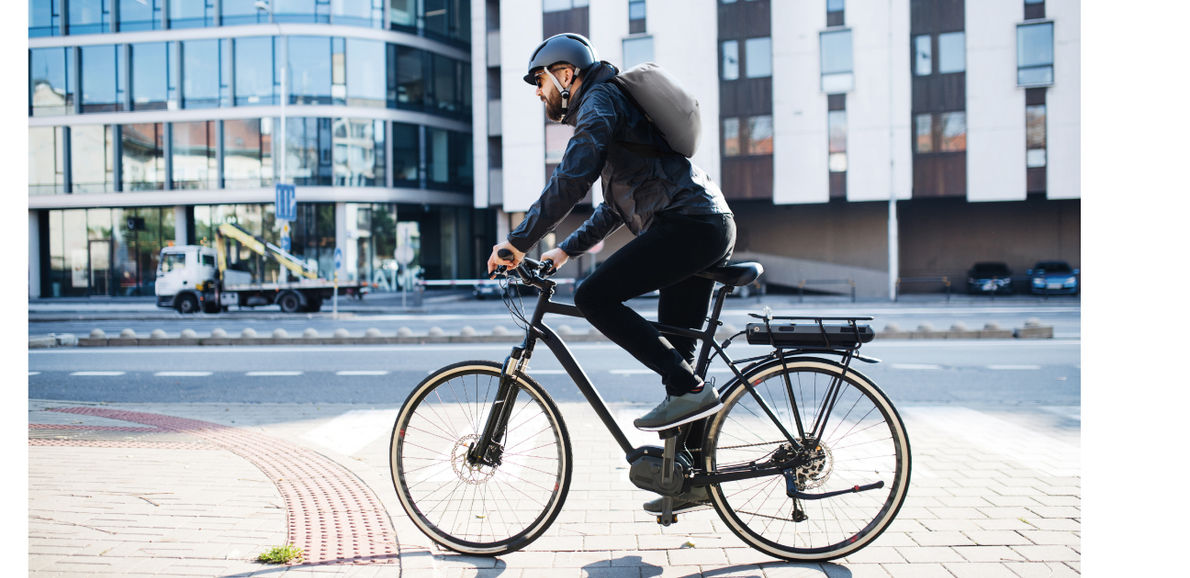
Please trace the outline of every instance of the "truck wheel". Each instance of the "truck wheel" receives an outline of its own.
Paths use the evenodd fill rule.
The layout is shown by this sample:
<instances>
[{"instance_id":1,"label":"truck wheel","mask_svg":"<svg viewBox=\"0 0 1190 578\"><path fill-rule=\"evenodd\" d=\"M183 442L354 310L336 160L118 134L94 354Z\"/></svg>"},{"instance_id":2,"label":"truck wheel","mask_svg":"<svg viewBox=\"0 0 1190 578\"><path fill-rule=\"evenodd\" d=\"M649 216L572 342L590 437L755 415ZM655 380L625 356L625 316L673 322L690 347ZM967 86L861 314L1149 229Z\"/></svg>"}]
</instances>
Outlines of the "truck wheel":
<instances>
[{"instance_id":1,"label":"truck wheel","mask_svg":"<svg viewBox=\"0 0 1190 578\"><path fill-rule=\"evenodd\" d=\"M197 297L191 294L187 294L179 297L176 306L179 313L186 314L192 314L197 312L199 308L199 303Z\"/></svg>"},{"instance_id":2,"label":"truck wheel","mask_svg":"<svg viewBox=\"0 0 1190 578\"><path fill-rule=\"evenodd\" d=\"M203 308L204 313L212 314L219 313L222 309L218 302L213 299L209 299L204 302Z\"/></svg>"},{"instance_id":3,"label":"truck wheel","mask_svg":"<svg viewBox=\"0 0 1190 578\"><path fill-rule=\"evenodd\" d=\"M287 313L297 313L301 307L301 301L297 294L292 292L287 292L278 299L278 303L282 312Z\"/></svg>"}]
</instances>

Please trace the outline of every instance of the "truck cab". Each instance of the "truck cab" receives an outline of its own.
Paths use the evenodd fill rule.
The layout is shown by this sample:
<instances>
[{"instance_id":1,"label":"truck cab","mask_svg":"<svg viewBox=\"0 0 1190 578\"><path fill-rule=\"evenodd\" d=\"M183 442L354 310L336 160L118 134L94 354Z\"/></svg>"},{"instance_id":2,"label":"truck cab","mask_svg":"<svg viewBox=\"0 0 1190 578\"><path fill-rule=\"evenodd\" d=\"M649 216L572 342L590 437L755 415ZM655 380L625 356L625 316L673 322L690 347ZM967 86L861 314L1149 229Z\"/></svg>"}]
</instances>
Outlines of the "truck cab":
<instances>
[{"instance_id":1,"label":"truck cab","mask_svg":"<svg viewBox=\"0 0 1190 578\"><path fill-rule=\"evenodd\" d=\"M210 294L205 292L209 284L217 280L216 251L208 247L187 245L163 248L160 255L155 290L158 307L174 308L183 313L195 313L201 308L210 309L219 305L205 302Z\"/></svg>"}]
</instances>

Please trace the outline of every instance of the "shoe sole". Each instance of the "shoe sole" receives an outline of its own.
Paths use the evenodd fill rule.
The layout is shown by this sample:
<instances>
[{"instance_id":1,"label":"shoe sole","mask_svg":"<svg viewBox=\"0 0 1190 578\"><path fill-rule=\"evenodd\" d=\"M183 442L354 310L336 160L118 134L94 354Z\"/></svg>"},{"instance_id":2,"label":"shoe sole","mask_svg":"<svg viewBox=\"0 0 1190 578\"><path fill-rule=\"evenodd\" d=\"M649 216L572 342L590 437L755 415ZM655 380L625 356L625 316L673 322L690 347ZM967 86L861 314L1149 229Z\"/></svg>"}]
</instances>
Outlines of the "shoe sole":
<instances>
[{"instance_id":1,"label":"shoe sole","mask_svg":"<svg viewBox=\"0 0 1190 578\"><path fill-rule=\"evenodd\" d=\"M723 407L722 403L716 403L716 405L689 416L684 417L674 422L658 426L648 426L634 425L638 430L653 432L666 430L713 415L719 412Z\"/></svg>"}]
</instances>

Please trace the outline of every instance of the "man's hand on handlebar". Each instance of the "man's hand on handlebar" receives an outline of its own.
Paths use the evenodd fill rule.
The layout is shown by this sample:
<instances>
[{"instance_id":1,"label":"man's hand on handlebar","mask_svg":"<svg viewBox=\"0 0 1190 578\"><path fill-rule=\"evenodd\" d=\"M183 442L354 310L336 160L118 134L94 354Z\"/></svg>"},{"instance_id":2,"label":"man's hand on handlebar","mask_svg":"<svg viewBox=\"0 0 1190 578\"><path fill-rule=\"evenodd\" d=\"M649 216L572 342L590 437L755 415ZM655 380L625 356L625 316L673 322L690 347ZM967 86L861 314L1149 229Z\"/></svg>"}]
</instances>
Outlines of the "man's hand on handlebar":
<instances>
[{"instance_id":1,"label":"man's hand on handlebar","mask_svg":"<svg viewBox=\"0 0 1190 578\"><path fill-rule=\"evenodd\" d=\"M501 265L511 269L519 266L524 257L524 253L521 252L509 243L505 241L494 246L488 261L488 270L489 278ZM504 252L503 257L500 252Z\"/></svg>"},{"instance_id":2,"label":"man's hand on handlebar","mask_svg":"<svg viewBox=\"0 0 1190 578\"><path fill-rule=\"evenodd\" d=\"M553 265L553 270L558 270L568 261L569 257L561 248L555 248L548 251L542 255L542 261L552 261Z\"/></svg>"}]
</instances>

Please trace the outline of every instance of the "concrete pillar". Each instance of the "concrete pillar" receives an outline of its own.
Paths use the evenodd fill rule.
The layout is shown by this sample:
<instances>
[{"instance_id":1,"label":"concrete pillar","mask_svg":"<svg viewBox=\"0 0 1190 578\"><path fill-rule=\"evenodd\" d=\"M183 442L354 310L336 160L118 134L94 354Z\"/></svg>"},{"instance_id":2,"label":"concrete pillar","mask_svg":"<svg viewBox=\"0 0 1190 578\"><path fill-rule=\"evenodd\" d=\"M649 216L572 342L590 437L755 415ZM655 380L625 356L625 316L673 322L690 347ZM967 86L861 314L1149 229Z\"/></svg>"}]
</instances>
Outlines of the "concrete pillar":
<instances>
[{"instance_id":1,"label":"concrete pillar","mask_svg":"<svg viewBox=\"0 0 1190 578\"><path fill-rule=\"evenodd\" d=\"M28 296L31 298L37 298L41 297L40 290L41 282L40 280L41 248L39 244L39 229L38 212L31 209L28 213Z\"/></svg>"},{"instance_id":2,"label":"concrete pillar","mask_svg":"<svg viewBox=\"0 0 1190 578\"><path fill-rule=\"evenodd\" d=\"M175 224L175 242L178 246L183 245L191 244L191 240L188 237L187 231L189 230L188 213L185 206L174 206Z\"/></svg>"}]
</instances>

